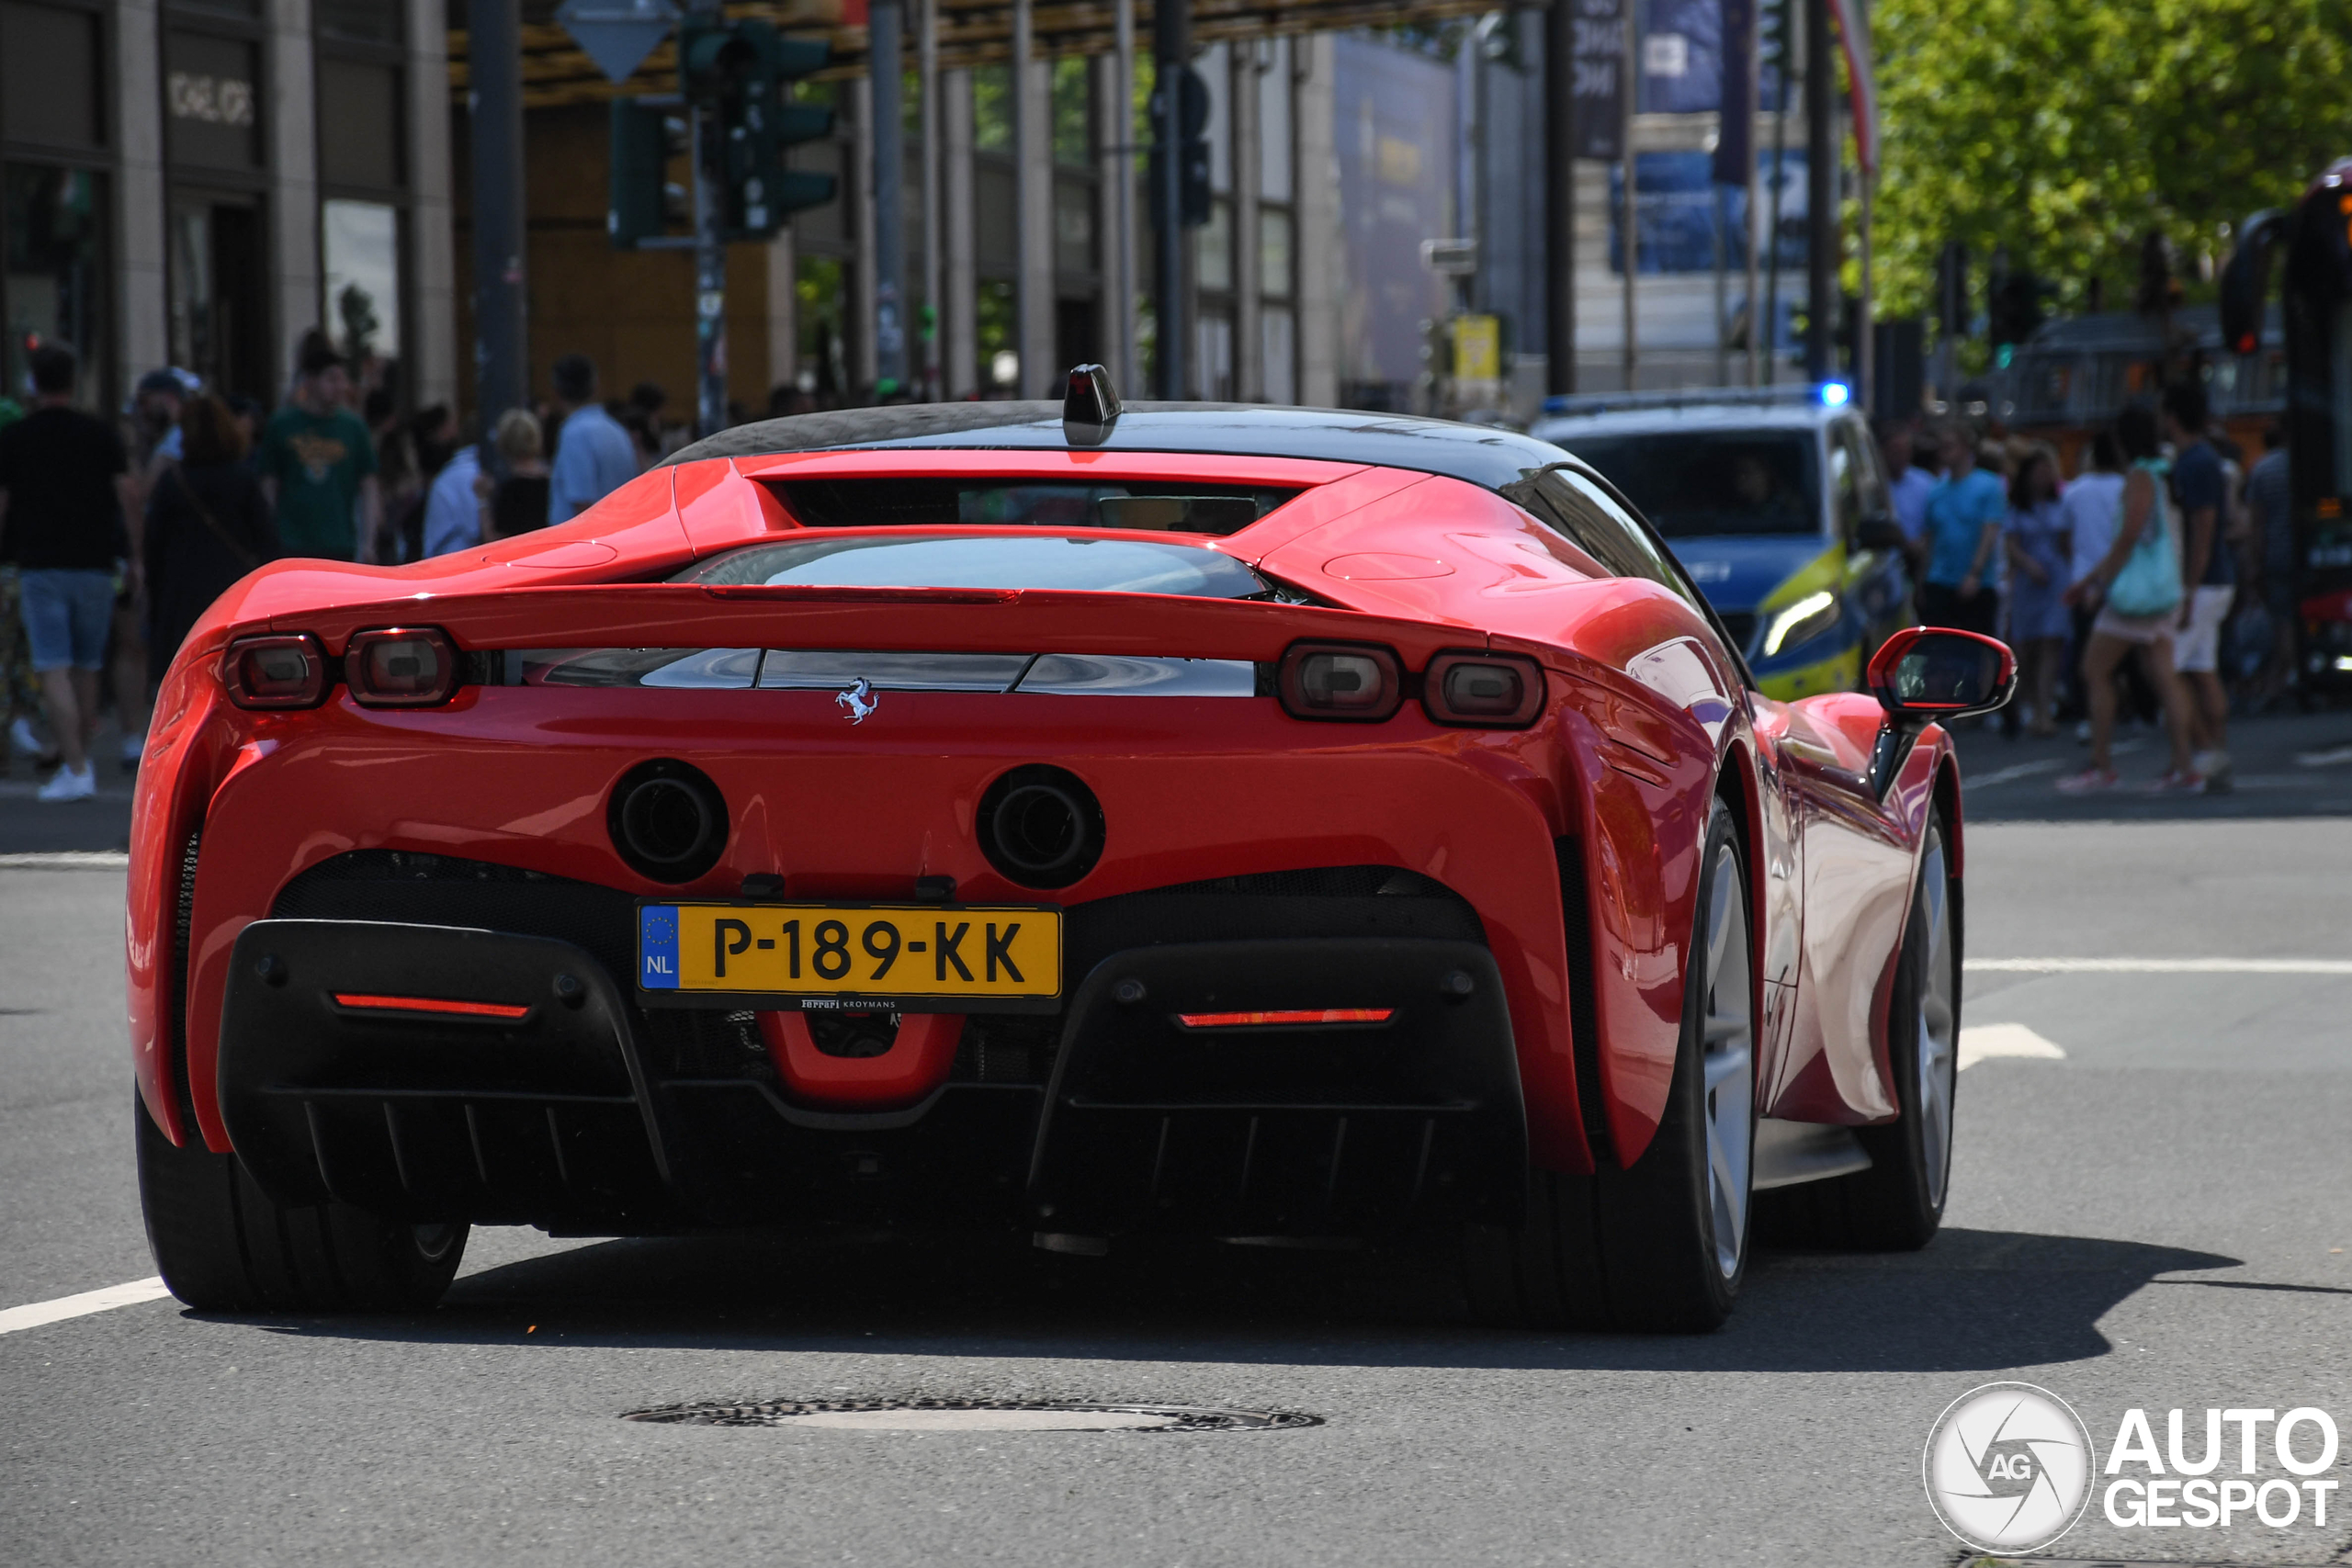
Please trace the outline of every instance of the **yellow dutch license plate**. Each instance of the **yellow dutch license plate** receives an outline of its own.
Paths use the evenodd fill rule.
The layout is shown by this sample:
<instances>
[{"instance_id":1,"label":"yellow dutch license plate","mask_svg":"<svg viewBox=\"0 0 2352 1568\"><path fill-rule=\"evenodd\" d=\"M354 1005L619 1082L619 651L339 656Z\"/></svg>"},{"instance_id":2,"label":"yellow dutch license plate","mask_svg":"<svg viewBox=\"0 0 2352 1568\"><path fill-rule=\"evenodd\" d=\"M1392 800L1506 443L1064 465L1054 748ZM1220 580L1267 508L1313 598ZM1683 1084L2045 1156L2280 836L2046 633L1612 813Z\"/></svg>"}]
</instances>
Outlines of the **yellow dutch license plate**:
<instances>
[{"instance_id":1,"label":"yellow dutch license plate","mask_svg":"<svg viewBox=\"0 0 2352 1568\"><path fill-rule=\"evenodd\" d=\"M639 908L639 987L648 1001L708 1001L718 998L812 1007L837 1007L871 999L905 1010L956 1011L1048 1009L1061 991L1061 911L1055 908L825 903L648 903Z\"/></svg>"}]
</instances>

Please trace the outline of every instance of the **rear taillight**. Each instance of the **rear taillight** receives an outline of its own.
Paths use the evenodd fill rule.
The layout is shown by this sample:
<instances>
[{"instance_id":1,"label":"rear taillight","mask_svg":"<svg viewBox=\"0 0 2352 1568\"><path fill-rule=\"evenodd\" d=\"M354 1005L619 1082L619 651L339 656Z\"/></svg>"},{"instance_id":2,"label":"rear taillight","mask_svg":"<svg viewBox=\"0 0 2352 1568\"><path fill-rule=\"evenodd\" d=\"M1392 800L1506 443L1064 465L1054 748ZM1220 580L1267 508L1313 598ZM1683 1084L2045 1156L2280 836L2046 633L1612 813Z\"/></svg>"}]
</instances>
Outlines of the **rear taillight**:
<instances>
[{"instance_id":1,"label":"rear taillight","mask_svg":"<svg viewBox=\"0 0 2352 1568\"><path fill-rule=\"evenodd\" d=\"M1394 715L1403 700L1402 668L1393 650L1376 645L1302 642L1290 647L1280 663L1277 685L1283 705L1291 716L1306 719L1368 722L1385 720Z\"/></svg>"},{"instance_id":2,"label":"rear taillight","mask_svg":"<svg viewBox=\"0 0 2352 1568\"><path fill-rule=\"evenodd\" d=\"M445 633L434 628L383 628L356 632L348 642L344 658L345 678L354 702L371 707L435 706L448 700L458 683L457 650Z\"/></svg>"},{"instance_id":3,"label":"rear taillight","mask_svg":"<svg viewBox=\"0 0 2352 1568\"><path fill-rule=\"evenodd\" d=\"M315 706L323 699L329 682L324 651L316 638L307 635L267 635L244 637L231 644L223 657L220 674L233 705L245 709L296 709Z\"/></svg>"},{"instance_id":4,"label":"rear taillight","mask_svg":"<svg viewBox=\"0 0 2352 1568\"><path fill-rule=\"evenodd\" d=\"M1440 724L1498 728L1523 728L1532 723L1542 712L1545 682L1541 666L1533 660L1514 656L1476 653L1442 653L1433 658L1422 678L1422 702L1430 717Z\"/></svg>"}]
</instances>

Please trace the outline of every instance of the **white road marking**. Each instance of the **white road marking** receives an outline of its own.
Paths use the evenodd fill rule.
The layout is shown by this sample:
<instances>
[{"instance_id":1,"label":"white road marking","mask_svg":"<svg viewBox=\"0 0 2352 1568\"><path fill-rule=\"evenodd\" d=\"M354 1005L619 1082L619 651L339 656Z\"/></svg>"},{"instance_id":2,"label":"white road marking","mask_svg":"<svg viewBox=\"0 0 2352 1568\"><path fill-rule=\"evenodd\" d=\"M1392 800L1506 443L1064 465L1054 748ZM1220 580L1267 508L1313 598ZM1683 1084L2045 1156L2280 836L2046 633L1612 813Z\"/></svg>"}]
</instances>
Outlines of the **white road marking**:
<instances>
[{"instance_id":1,"label":"white road marking","mask_svg":"<svg viewBox=\"0 0 2352 1568\"><path fill-rule=\"evenodd\" d=\"M2299 753L2296 758L2297 763L2307 768L2320 768L2352 763L2352 743L2325 749Z\"/></svg>"},{"instance_id":2,"label":"white road marking","mask_svg":"<svg viewBox=\"0 0 2352 1568\"><path fill-rule=\"evenodd\" d=\"M124 852L29 852L0 854L0 869L54 870L119 869L127 867L130 856Z\"/></svg>"},{"instance_id":3,"label":"white road marking","mask_svg":"<svg viewBox=\"0 0 2352 1568\"><path fill-rule=\"evenodd\" d=\"M2063 1059L2067 1055L2064 1049L2024 1025L2011 1023L1963 1027L1960 1035L1957 1068L1962 1071L1989 1057L2015 1057L2042 1059Z\"/></svg>"},{"instance_id":4,"label":"white road marking","mask_svg":"<svg viewBox=\"0 0 2352 1568\"><path fill-rule=\"evenodd\" d=\"M1984 788L2041 773L2058 771L2063 764L2064 759L2051 758L2016 764L1973 777L1964 775L1962 782L1963 792Z\"/></svg>"},{"instance_id":5,"label":"white road marking","mask_svg":"<svg viewBox=\"0 0 2352 1568\"><path fill-rule=\"evenodd\" d=\"M1964 963L1965 972L1975 973L2098 974L2242 974L2352 976L2352 960L2312 958L2092 958L2041 957L2037 958L1968 958Z\"/></svg>"},{"instance_id":6,"label":"white road marking","mask_svg":"<svg viewBox=\"0 0 2352 1568\"><path fill-rule=\"evenodd\" d=\"M155 1300L170 1294L161 1277L152 1277L99 1290L0 1311L0 1336L81 1316Z\"/></svg>"}]
</instances>

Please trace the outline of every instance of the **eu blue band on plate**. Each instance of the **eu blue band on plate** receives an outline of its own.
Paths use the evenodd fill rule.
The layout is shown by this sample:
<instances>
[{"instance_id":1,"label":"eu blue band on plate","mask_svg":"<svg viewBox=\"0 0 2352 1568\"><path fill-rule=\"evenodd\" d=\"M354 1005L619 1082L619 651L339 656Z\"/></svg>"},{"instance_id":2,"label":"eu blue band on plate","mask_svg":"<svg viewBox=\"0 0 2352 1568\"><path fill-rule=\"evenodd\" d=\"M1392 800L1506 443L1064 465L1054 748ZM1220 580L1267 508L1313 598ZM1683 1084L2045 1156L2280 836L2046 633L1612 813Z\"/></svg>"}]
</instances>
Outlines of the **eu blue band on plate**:
<instances>
[{"instance_id":1,"label":"eu blue band on plate","mask_svg":"<svg viewBox=\"0 0 2352 1568\"><path fill-rule=\"evenodd\" d=\"M648 989L674 989L679 987L680 968L678 958L678 911L673 907L640 906L641 937L641 987Z\"/></svg>"}]
</instances>

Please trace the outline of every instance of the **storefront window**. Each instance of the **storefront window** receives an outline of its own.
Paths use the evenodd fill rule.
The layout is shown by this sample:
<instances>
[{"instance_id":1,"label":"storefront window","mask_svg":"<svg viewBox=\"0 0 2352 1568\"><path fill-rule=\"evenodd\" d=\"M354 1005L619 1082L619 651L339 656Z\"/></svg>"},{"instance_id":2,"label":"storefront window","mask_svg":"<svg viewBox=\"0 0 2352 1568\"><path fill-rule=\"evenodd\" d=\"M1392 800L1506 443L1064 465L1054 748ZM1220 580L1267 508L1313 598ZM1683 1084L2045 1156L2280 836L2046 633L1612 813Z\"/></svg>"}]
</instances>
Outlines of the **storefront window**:
<instances>
[{"instance_id":1,"label":"storefront window","mask_svg":"<svg viewBox=\"0 0 2352 1568\"><path fill-rule=\"evenodd\" d=\"M86 406L104 407L107 400L107 373L114 357L107 302L105 180L101 173L17 163L5 169L5 273L0 273L0 304L6 315L6 393L22 398L28 390L29 348L42 342L63 341L74 349L84 367L78 396Z\"/></svg>"},{"instance_id":2,"label":"storefront window","mask_svg":"<svg viewBox=\"0 0 2352 1568\"><path fill-rule=\"evenodd\" d=\"M399 212L390 204L331 198L322 204L322 250L326 287L325 328L340 350L354 363L363 386L385 385L389 370L399 361L401 336Z\"/></svg>"}]
</instances>

